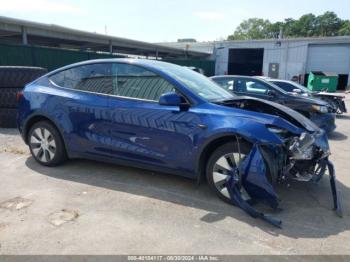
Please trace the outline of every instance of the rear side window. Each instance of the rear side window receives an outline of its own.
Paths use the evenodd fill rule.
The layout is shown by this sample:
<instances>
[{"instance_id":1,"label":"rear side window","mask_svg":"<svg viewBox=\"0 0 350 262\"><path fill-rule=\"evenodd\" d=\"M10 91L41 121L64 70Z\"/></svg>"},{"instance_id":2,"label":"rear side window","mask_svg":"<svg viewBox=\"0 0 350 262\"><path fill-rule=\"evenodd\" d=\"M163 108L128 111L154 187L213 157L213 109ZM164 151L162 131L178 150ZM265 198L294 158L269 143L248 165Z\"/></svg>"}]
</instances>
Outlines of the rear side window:
<instances>
[{"instance_id":1,"label":"rear side window","mask_svg":"<svg viewBox=\"0 0 350 262\"><path fill-rule=\"evenodd\" d=\"M161 95L168 92L175 91L175 87L162 77L148 70L141 67L136 66L127 64L122 64L115 63L113 66L113 75L115 75L115 83L114 94L119 96L149 100L158 101Z\"/></svg>"},{"instance_id":2,"label":"rear side window","mask_svg":"<svg viewBox=\"0 0 350 262\"><path fill-rule=\"evenodd\" d=\"M76 67L62 71L48 78L55 84L62 87L79 90L98 93L107 94L113 94L113 87L114 77L112 73L112 63L103 63L97 64L85 65Z\"/></svg>"}]
</instances>

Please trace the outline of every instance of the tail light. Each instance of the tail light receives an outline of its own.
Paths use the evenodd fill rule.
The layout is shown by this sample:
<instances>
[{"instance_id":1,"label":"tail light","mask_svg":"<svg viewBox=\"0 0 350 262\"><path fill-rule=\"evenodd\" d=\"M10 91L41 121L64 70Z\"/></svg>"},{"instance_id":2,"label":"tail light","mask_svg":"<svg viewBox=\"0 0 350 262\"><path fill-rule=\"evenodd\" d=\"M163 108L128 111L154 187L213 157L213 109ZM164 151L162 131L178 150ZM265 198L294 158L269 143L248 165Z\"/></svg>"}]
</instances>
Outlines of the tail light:
<instances>
[{"instance_id":1,"label":"tail light","mask_svg":"<svg viewBox=\"0 0 350 262\"><path fill-rule=\"evenodd\" d=\"M19 91L16 95L16 98L17 104L23 96L23 91Z\"/></svg>"}]
</instances>

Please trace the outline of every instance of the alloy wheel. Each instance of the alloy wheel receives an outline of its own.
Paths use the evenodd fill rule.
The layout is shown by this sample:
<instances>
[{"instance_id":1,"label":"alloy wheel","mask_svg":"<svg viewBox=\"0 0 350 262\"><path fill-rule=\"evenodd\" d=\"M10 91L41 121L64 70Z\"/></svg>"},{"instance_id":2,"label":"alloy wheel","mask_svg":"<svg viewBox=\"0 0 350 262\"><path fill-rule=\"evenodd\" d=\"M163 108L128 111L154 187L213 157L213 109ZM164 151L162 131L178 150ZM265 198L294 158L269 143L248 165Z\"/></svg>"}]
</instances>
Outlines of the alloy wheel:
<instances>
[{"instance_id":1,"label":"alloy wheel","mask_svg":"<svg viewBox=\"0 0 350 262\"><path fill-rule=\"evenodd\" d=\"M55 156L56 152L56 143L54 137L48 129L40 127L34 129L31 135L30 140L30 146L33 154L36 158L42 162L46 163L51 161Z\"/></svg>"},{"instance_id":2,"label":"alloy wheel","mask_svg":"<svg viewBox=\"0 0 350 262\"><path fill-rule=\"evenodd\" d=\"M215 163L213 167L212 175L214 184L217 190L225 197L231 199L227 188L227 184L226 184L230 177L234 176L234 179L238 180L239 185L241 183L238 168L242 161L245 157L245 155L237 153L229 153L220 157ZM249 198L242 186L240 189L244 199Z\"/></svg>"}]
</instances>

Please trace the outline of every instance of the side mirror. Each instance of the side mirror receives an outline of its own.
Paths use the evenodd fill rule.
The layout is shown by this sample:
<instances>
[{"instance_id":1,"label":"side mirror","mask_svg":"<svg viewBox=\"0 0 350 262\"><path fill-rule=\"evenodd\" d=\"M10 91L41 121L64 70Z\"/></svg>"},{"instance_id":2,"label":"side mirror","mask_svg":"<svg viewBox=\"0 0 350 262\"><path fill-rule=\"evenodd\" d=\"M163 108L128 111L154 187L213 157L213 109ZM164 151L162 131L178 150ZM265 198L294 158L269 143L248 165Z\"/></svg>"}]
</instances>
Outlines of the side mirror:
<instances>
[{"instance_id":1,"label":"side mirror","mask_svg":"<svg viewBox=\"0 0 350 262\"><path fill-rule=\"evenodd\" d=\"M302 93L300 89L293 89L293 93L298 93L298 94Z\"/></svg>"},{"instance_id":2,"label":"side mirror","mask_svg":"<svg viewBox=\"0 0 350 262\"><path fill-rule=\"evenodd\" d=\"M277 95L276 91L272 90L268 90L267 93L267 95L272 97L276 97Z\"/></svg>"},{"instance_id":3,"label":"side mirror","mask_svg":"<svg viewBox=\"0 0 350 262\"><path fill-rule=\"evenodd\" d=\"M159 99L159 103L160 105L173 106L180 106L181 104L181 97L177 94L174 92L170 92L163 94Z\"/></svg>"}]
</instances>

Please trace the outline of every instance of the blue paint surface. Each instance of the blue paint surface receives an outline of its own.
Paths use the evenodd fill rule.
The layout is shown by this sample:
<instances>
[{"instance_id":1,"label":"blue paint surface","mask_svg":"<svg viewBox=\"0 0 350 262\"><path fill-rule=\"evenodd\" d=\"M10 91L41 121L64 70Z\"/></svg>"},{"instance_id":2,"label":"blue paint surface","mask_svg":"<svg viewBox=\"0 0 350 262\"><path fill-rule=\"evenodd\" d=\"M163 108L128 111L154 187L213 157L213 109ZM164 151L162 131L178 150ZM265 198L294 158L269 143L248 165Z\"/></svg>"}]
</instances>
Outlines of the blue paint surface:
<instances>
[{"instance_id":1,"label":"blue paint surface","mask_svg":"<svg viewBox=\"0 0 350 262\"><path fill-rule=\"evenodd\" d=\"M217 139L233 135L238 135L253 144L263 144L282 145L283 141L279 136L271 132L267 126L273 126L285 129L297 136L306 131L304 127L297 126L278 116L255 112L233 107L224 106L207 100L197 94L182 82L163 69L165 63L155 61L139 60L116 59L112 60L99 60L98 63L122 63L131 64L145 68L159 75L168 81L191 102L191 106L184 111L177 106L162 105L156 102L131 99L85 92L55 86L47 80L49 76L67 68L59 69L26 86L23 97L19 103L18 125L23 137L28 130L27 125L34 116L44 116L54 123L62 135L69 156L106 160L123 160L144 166L195 178L199 175L200 158L208 145ZM248 191L257 197L262 197L265 193L274 198L274 193L269 187L268 182L259 168L264 168L258 149L251 157L251 163L246 175L245 181ZM320 142L324 147L329 147L325 136ZM73 65L74 67L95 62L90 61Z\"/></svg>"}]
</instances>

